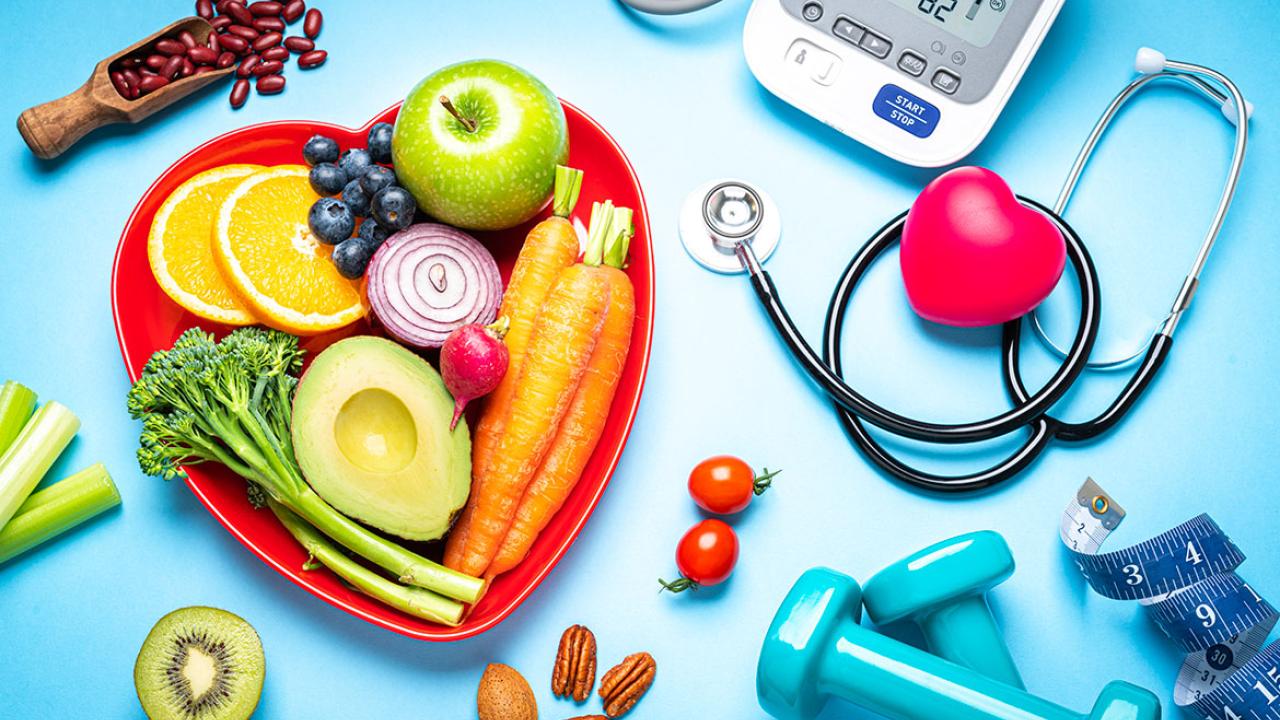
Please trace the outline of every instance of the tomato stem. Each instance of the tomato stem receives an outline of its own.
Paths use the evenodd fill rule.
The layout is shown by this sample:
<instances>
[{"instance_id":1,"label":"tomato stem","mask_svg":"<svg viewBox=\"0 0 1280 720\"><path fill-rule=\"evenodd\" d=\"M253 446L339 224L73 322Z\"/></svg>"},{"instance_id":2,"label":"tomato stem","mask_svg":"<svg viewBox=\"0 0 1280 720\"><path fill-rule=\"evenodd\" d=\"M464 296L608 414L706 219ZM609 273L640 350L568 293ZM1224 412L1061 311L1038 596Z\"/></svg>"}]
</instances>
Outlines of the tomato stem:
<instances>
[{"instance_id":1,"label":"tomato stem","mask_svg":"<svg viewBox=\"0 0 1280 720\"><path fill-rule=\"evenodd\" d=\"M780 470L771 471L765 466L763 474L755 478L753 485L753 491L756 496L762 495L772 484L772 479L782 471Z\"/></svg>"},{"instance_id":2,"label":"tomato stem","mask_svg":"<svg viewBox=\"0 0 1280 720\"><path fill-rule=\"evenodd\" d=\"M659 582L661 586L660 593L664 590L677 594L689 590L695 591L699 588L699 584L690 579L682 576L676 580L669 582L659 578Z\"/></svg>"}]
</instances>

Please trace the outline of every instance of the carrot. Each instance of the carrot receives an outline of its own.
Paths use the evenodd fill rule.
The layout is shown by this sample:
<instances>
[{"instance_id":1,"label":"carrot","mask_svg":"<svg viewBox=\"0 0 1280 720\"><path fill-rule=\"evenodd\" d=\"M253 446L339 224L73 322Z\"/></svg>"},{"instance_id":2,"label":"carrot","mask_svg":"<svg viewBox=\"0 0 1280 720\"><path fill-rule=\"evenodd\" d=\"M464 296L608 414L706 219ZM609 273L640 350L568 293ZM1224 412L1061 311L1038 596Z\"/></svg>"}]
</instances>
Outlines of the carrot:
<instances>
[{"instance_id":1,"label":"carrot","mask_svg":"<svg viewBox=\"0 0 1280 720\"><path fill-rule=\"evenodd\" d=\"M530 482L517 508L509 530L486 574L491 578L512 569L524 559L534 541L563 504L577 483L601 436L627 359L635 316L634 287L623 269L632 230L630 209L620 208L612 213L612 229L600 229L594 211L591 234L584 263L597 267L597 272L605 276L610 286L610 301L601 332L583 377L538 472Z\"/></svg>"},{"instance_id":2,"label":"carrot","mask_svg":"<svg viewBox=\"0 0 1280 720\"><path fill-rule=\"evenodd\" d=\"M578 255L579 243L576 231L568 218L577 202L582 180L582 171L558 165L552 216L536 225L529 233L515 263L498 315L508 318L511 324L504 339L509 355L508 371L499 385L488 397L484 411L472 437L472 497L481 494L480 480L502 433L503 424L513 396L535 318L549 291L561 271L573 264ZM455 524L446 544L445 564L450 567L459 566L471 525L472 506L469 502Z\"/></svg>"},{"instance_id":3,"label":"carrot","mask_svg":"<svg viewBox=\"0 0 1280 720\"><path fill-rule=\"evenodd\" d=\"M561 272L538 313L496 448L480 477L478 495L468 500L473 509L457 568L469 568L475 576L484 573L507 533L517 505L531 479L539 468L583 376L602 329L611 293L606 276L585 265L573 265Z\"/></svg>"}]
</instances>

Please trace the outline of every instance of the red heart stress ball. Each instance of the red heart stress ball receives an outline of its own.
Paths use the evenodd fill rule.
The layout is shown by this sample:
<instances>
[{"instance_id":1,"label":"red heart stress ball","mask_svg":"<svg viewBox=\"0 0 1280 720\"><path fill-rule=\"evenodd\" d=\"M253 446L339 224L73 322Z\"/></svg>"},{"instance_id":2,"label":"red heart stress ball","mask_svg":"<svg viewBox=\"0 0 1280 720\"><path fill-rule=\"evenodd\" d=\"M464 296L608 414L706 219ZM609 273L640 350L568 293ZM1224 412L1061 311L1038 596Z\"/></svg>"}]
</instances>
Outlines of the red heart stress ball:
<instances>
[{"instance_id":1,"label":"red heart stress ball","mask_svg":"<svg viewBox=\"0 0 1280 720\"><path fill-rule=\"evenodd\" d=\"M901 239L900 256L903 279L912 309L925 319L952 326L977 327L1004 323L1029 313L1052 292L1064 270L1067 250L1061 233L1045 215L1022 204L1002 178L994 172L980 167L961 167L935 178L918 196L907 215Z\"/></svg>"}]
</instances>

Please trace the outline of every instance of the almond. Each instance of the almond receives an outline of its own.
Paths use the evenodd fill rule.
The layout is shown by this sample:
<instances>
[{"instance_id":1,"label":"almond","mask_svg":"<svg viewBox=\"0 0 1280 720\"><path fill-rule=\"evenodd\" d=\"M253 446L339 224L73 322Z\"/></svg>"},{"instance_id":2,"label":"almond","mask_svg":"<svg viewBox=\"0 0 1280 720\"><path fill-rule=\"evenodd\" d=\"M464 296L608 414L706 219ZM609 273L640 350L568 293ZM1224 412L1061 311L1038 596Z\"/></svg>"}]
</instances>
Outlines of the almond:
<instances>
[{"instance_id":1,"label":"almond","mask_svg":"<svg viewBox=\"0 0 1280 720\"><path fill-rule=\"evenodd\" d=\"M536 700L529 684L519 672L509 666L502 664L494 663L487 666L480 681L477 693L477 707L479 720L537 720L538 715Z\"/></svg>"}]
</instances>

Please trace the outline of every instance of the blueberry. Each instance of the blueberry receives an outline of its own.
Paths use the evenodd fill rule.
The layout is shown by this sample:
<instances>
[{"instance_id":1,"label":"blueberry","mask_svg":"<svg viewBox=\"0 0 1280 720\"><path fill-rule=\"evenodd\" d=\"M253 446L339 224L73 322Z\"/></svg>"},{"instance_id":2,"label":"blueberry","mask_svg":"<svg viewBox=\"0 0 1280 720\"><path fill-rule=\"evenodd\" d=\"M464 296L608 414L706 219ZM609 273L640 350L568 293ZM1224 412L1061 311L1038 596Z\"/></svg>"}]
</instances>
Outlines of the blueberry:
<instances>
[{"instance_id":1,"label":"blueberry","mask_svg":"<svg viewBox=\"0 0 1280 720\"><path fill-rule=\"evenodd\" d=\"M392 232L385 228L372 219L366 219L360 226L357 233L357 238L376 249L387 239Z\"/></svg>"},{"instance_id":2,"label":"blueberry","mask_svg":"<svg viewBox=\"0 0 1280 720\"><path fill-rule=\"evenodd\" d=\"M354 148L348 150L341 155L338 163L349 179L359 178L375 166L372 157L368 151L363 149Z\"/></svg>"},{"instance_id":3,"label":"blueberry","mask_svg":"<svg viewBox=\"0 0 1280 720\"><path fill-rule=\"evenodd\" d=\"M343 202L334 198L322 198L313 204L309 212L308 223L312 232L319 241L332 245L337 244L351 237L355 227L355 218L350 208Z\"/></svg>"},{"instance_id":4,"label":"blueberry","mask_svg":"<svg viewBox=\"0 0 1280 720\"><path fill-rule=\"evenodd\" d=\"M359 179L353 179L348 182L342 191L341 198L350 209L353 214L360 217L364 217L368 215L370 210L370 196L364 189L361 184Z\"/></svg>"},{"instance_id":5,"label":"blueberry","mask_svg":"<svg viewBox=\"0 0 1280 720\"><path fill-rule=\"evenodd\" d=\"M336 246L332 254L332 262L340 274L349 279L357 279L363 276L376 248L357 237L345 240Z\"/></svg>"},{"instance_id":6,"label":"blueberry","mask_svg":"<svg viewBox=\"0 0 1280 720\"><path fill-rule=\"evenodd\" d=\"M381 122L374 125L370 130L367 137L367 147L375 161L381 163L391 163L391 146L393 131L393 126L389 123Z\"/></svg>"},{"instance_id":7,"label":"blueberry","mask_svg":"<svg viewBox=\"0 0 1280 720\"><path fill-rule=\"evenodd\" d=\"M336 162L339 158L339 146L336 140L318 134L313 136L304 144L303 155L306 161L313 166L325 162Z\"/></svg>"},{"instance_id":8,"label":"blueberry","mask_svg":"<svg viewBox=\"0 0 1280 720\"><path fill-rule=\"evenodd\" d=\"M380 166L376 166L371 169L359 179L362 187L370 197L375 196L382 189L396 183L396 176L393 170Z\"/></svg>"},{"instance_id":9,"label":"blueberry","mask_svg":"<svg viewBox=\"0 0 1280 720\"><path fill-rule=\"evenodd\" d=\"M404 229L412 224L417 207L414 197L406 190L398 186L389 186L378 192L373 199L371 209L372 215L381 226L393 231Z\"/></svg>"},{"instance_id":10,"label":"blueberry","mask_svg":"<svg viewBox=\"0 0 1280 720\"><path fill-rule=\"evenodd\" d=\"M310 170L309 177L311 187L319 194L323 196L333 196L342 191L348 180L345 172L332 162L319 162Z\"/></svg>"}]
</instances>

